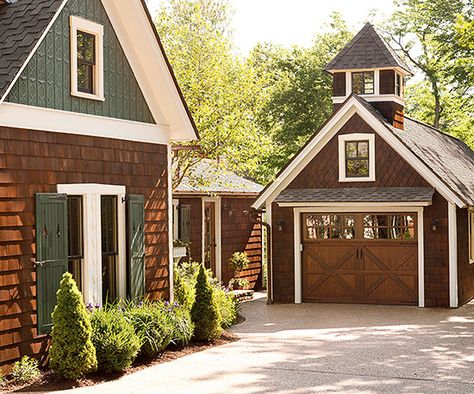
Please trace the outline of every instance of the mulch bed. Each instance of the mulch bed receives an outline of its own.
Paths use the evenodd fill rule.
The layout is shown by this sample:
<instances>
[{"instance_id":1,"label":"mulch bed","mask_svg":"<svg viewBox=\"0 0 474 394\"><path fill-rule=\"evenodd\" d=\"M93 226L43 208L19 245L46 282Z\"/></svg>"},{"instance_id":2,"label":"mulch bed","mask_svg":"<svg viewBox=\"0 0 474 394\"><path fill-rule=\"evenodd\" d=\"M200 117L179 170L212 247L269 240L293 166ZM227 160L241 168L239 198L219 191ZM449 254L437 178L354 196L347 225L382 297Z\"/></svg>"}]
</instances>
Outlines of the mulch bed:
<instances>
[{"instance_id":1,"label":"mulch bed","mask_svg":"<svg viewBox=\"0 0 474 394\"><path fill-rule=\"evenodd\" d=\"M56 375L52 371L47 370L42 373L41 377L32 384L19 386L19 385L7 385L0 388L0 393L25 392L43 392L64 390L88 386L92 386L100 383L117 379L122 376L130 374L149 367L174 360L213 347L218 346L237 341L239 338L234 334L225 330L220 338L210 343L191 343L187 346L183 348L175 348L171 347L156 358L139 357L132 366L122 373L110 373L98 372L78 380L66 380Z\"/></svg>"}]
</instances>

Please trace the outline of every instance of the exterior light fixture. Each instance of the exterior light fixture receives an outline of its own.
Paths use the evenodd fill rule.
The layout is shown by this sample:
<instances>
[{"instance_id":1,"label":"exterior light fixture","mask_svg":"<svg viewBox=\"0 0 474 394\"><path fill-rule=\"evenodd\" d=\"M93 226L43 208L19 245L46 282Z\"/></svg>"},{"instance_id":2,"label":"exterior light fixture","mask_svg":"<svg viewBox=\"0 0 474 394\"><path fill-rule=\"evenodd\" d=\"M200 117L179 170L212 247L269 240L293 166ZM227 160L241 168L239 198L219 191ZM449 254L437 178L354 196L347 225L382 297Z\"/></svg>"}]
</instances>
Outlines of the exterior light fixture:
<instances>
[{"instance_id":1,"label":"exterior light fixture","mask_svg":"<svg viewBox=\"0 0 474 394\"><path fill-rule=\"evenodd\" d=\"M432 229L433 231L437 231L439 228L440 224L440 220L438 218L434 218L432 221Z\"/></svg>"}]
</instances>

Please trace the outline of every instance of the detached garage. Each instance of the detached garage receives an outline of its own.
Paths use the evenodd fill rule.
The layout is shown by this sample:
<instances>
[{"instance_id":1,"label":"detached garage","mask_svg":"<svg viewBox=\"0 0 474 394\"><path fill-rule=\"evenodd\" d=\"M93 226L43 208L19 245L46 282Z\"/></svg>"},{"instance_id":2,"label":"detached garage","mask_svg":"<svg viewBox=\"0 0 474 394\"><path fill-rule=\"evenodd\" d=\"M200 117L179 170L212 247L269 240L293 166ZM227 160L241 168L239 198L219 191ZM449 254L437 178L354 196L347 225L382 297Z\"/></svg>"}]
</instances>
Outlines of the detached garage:
<instances>
[{"instance_id":1,"label":"detached garage","mask_svg":"<svg viewBox=\"0 0 474 394\"><path fill-rule=\"evenodd\" d=\"M329 302L408 305L436 307L457 307L474 298L474 152L461 141L434 128L404 115L404 78L412 73L371 26L367 24L325 69L334 77L333 93L334 113L314 136L260 194L252 207L259 212L265 211L270 234L271 254L268 277L270 302Z\"/></svg>"}]
</instances>

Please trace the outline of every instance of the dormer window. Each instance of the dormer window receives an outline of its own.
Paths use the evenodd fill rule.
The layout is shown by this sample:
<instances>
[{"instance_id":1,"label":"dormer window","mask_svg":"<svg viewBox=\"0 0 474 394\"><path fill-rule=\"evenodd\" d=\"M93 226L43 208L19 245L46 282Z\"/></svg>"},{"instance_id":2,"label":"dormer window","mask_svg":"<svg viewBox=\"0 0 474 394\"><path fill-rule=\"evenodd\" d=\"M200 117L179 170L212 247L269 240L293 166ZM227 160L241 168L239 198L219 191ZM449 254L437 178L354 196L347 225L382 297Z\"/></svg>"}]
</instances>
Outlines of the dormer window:
<instances>
[{"instance_id":1,"label":"dormer window","mask_svg":"<svg viewBox=\"0 0 474 394\"><path fill-rule=\"evenodd\" d=\"M359 95L374 94L374 71L367 71L365 72L352 72L352 92Z\"/></svg>"},{"instance_id":2,"label":"dormer window","mask_svg":"<svg viewBox=\"0 0 474 394\"><path fill-rule=\"evenodd\" d=\"M88 99L104 101L103 73L103 26L87 20L73 16L70 17L71 39L71 94L74 96Z\"/></svg>"},{"instance_id":3,"label":"dormer window","mask_svg":"<svg viewBox=\"0 0 474 394\"><path fill-rule=\"evenodd\" d=\"M346 182L375 181L375 136L371 134L356 133L358 134L346 134L338 136L339 148L339 182Z\"/></svg>"}]
</instances>

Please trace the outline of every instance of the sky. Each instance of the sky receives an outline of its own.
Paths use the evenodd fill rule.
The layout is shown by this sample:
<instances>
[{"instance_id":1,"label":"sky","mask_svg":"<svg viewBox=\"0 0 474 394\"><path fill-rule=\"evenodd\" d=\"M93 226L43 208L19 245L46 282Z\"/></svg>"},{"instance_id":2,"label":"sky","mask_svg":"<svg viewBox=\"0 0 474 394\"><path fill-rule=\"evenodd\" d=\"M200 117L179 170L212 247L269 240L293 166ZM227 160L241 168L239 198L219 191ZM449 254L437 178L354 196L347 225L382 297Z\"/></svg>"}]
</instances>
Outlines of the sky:
<instances>
[{"instance_id":1,"label":"sky","mask_svg":"<svg viewBox=\"0 0 474 394\"><path fill-rule=\"evenodd\" d=\"M235 44L242 54L246 54L259 42L271 41L288 47L294 44L307 46L311 44L314 34L330 21L330 14L334 11L340 12L353 31L358 31L368 19L368 14L375 15L370 20L373 24L388 17L393 10L393 0L230 0L234 8L233 25ZM154 16L160 4L165 0L147 0L151 12Z\"/></svg>"}]
</instances>

